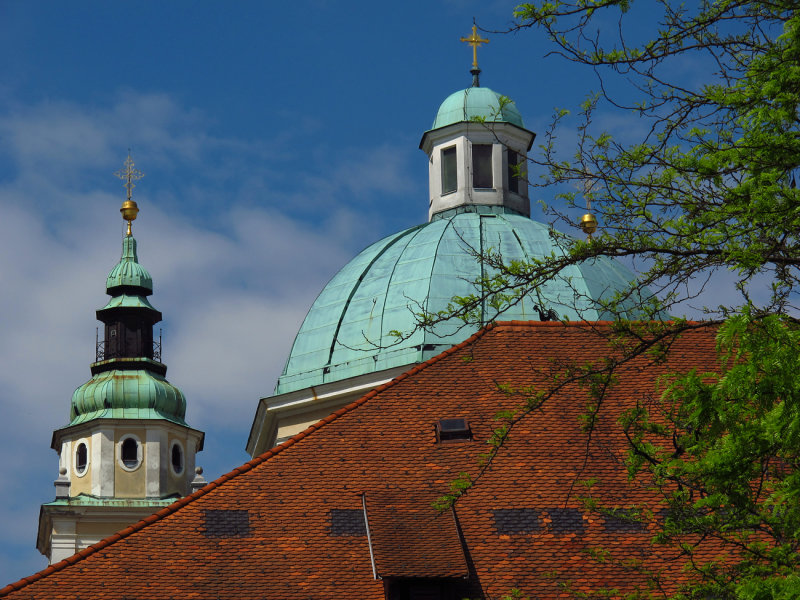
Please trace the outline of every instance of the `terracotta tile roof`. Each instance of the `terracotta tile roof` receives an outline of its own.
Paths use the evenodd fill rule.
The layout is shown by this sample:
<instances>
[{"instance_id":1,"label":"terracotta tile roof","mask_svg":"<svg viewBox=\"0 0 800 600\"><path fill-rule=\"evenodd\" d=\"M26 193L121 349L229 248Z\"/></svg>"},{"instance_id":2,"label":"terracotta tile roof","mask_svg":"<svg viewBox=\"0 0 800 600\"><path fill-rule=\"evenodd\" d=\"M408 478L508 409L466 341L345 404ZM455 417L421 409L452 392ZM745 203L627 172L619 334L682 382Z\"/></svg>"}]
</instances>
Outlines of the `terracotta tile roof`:
<instances>
[{"instance_id":1,"label":"terracotta tile roof","mask_svg":"<svg viewBox=\"0 0 800 600\"><path fill-rule=\"evenodd\" d=\"M7 599L144 598L385 598L385 581L373 578L373 556L378 573L400 578L459 577L469 572L470 596L502 596L515 587L536 598L556 598L564 595L564 581L583 591L604 583L628 591L642 582L634 572L590 559L586 550L597 546L677 574L671 551L650 546L650 532L627 521L583 512L576 481L597 477L594 493L608 504L624 508L640 501L656 501L644 482L629 482L621 464L625 445L616 420L627 405L653 395L656 377L674 370L714 367L714 332L704 329L686 333L675 345L667 363L654 365L645 356L625 365L609 395L591 440L581 431L580 418L586 407L586 390L571 384L514 428L510 442L474 488L458 502L455 515L436 515L428 503L446 490L461 471L474 471L497 412L516 402L497 385L524 386L546 381L567 357L580 363L605 356L609 348L596 330L608 325L511 322L492 326L340 410L282 444L225 475L195 493L74 556L0 590ZM437 442L436 423L440 418L467 418L475 441ZM366 505L372 544L360 519Z\"/></svg>"}]
</instances>

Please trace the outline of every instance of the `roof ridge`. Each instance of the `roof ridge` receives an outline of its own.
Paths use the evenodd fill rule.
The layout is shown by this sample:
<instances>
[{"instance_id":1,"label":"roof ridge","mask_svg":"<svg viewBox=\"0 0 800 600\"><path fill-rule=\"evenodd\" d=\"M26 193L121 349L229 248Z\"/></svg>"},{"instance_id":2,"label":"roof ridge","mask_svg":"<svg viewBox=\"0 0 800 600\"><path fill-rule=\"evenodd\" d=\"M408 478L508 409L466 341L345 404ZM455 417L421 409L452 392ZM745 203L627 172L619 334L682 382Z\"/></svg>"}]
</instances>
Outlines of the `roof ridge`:
<instances>
[{"instance_id":1,"label":"roof ridge","mask_svg":"<svg viewBox=\"0 0 800 600\"><path fill-rule=\"evenodd\" d=\"M550 321L526 320L498 320L493 322L493 325L499 327L556 327L560 326L569 327L587 327L594 328L612 326L619 321L607 320L591 320L569 321L554 320ZM715 324L711 321L685 320L684 323L691 326L701 326ZM628 321L639 323L650 323L654 321ZM668 320L661 323L675 323L676 321L672 320Z\"/></svg>"},{"instance_id":2,"label":"roof ridge","mask_svg":"<svg viewBox=\"0 0 800 600\"><path fill-rule=\"evenodd\" d=\"M279 445L229 471L203 487L110 536L77 552L73 555L53 564L38 572L11 583L0 589L0 598L21 589L51 574L62 570L130 535L176 512L180 509L240 475L252 470L274 456L293 446L325 425L334 421L363 404L376 395L436 363L477 340L496 327L495 323L490 323L480 329L462 342L417 365L393 379L371 390L366 394L289 438ZM526 323L510 321L503 324Z\"/></svg>"}]
</instances>

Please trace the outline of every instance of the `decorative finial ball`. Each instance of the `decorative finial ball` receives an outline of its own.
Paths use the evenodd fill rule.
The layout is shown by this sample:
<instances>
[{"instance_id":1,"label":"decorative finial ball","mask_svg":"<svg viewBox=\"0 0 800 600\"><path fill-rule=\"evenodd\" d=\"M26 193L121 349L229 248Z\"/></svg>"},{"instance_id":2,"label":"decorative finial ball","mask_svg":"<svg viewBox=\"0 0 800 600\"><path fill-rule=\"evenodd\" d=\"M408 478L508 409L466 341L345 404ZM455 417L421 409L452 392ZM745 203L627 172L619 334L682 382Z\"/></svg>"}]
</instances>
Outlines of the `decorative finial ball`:
<instances>
[{"instance_id":1,"label":"decorative finial ball","mask_svg":"<svg viewBox=\"0 0 800 600\"><path fill-rule=\"evenodd\" d=\"M59 474L63 476L64 475L66 475L67 471L67 469L63 466L59 468Z\"/></svg>"},{"instance_id":2,"label":"decorative finial ball","mask_svg":"<svg viewBox=\"0 0 800 600\"><path fill-rule=\"evenodd\" d=\"M588 213L582 216L580 223L580 226L584 233L588 235L592 235L596 231L598 226L598 222L595 216L592 213Z\"/></svg>"},{"instance_id":3,"label":"decorative finial ball","mask_svg":"<svg viewBox=\"0 0 800 600\"><path fill-rule=\"evenodd\" d=\"M197 475L201 475L203 472L203 468L199 466L195 468L195 472Z\"/></svg>"},{"instance_id":4,"label":"decorative finial ball","mask_svg":"<svg viewBox=\"0 0 800 600\"><path fill-rule=\"evenodd\" d=\"M138 207L136 202L132 200L125 200L120 209L123 219L129 222L135 220L139 211Z\"/></svg>"}]
</instances>

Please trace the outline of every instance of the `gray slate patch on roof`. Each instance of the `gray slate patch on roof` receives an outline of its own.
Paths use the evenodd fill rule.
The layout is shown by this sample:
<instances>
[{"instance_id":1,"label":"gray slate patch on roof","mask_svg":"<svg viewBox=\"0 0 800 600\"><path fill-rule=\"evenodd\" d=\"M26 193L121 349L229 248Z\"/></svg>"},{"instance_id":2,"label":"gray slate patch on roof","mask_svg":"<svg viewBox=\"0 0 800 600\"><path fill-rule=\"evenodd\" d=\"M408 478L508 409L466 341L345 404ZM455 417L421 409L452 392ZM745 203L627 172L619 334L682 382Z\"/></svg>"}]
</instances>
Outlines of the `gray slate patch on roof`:
<instances>
[{"instance_id":1,"label":"gray slate patch on roof","mask_svg":"<svg viewBox=\"0 0 800 600\"><path fill-rule=\"evenodd\" d=\"M554 533L583 533L584 529L584 524L581 511L574 508L552 508L548 510L548 515L551 520L551 527Z\"/></svg>"},{"instance_id":2,"label":"gray slate patch on roof","mask_svg":"<svg viewBox=\"0 0 800 600\"><path fill-rule=\"evenodd\" d=\"M501 534L514 534L529 533L537 531L541 528L539 517L539 511L531 508L523 508L519 509L496 509L492 511L497 532Z\"/></svg>"},{"instance_id":3,"label":"gray slate patch on roof","mask_svg":"<svg viewBox=\"0 0 800 600\"><path fill-rule=\"evenodd\" d=\"M205 531L203 532L206 537L215 538L246 537L251 537L249 515L249 511L245 510L204 510Z\"/></svg>"},{"instance_id":4,"label":"gray slate patch on roof","mask_svg":"<svg viewBox=\"0 0 800 600\"><path fill-rule=\"evenodd\" d=\"M366 536L366 529L363 510L357 509L331 509L330 514L330 522L331 520L330 533L333 536Z\"/></svg>"}]
</instances>

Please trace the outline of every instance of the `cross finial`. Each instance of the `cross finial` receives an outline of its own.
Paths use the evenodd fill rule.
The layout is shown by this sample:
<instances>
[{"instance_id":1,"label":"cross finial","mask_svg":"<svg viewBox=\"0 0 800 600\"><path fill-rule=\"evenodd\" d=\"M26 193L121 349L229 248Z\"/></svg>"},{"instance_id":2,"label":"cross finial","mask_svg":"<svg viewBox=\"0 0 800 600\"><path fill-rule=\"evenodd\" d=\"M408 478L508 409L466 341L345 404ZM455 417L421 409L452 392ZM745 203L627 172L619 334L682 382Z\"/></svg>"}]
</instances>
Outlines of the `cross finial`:
<instances>
[{"instance_id":1,"label":"cross finial","mask_svg":"<svg viewBox=\"0 0 800 600\"><path fill-rule=\"evenodd\" d=\"M127 158L124 164L124 168L114 173L115 176L123 180L127 191L127 200L131 202L132 196L132 191L135 186L134 182L144 177L145 174L136 169L129 150Z\"/></svg>"},{"instance_id":2,"label":"cross finial","mask_svg":"<svg viewBox=\"0 0 800 600\"><path fill-rule=\"evenodd\" d=\"M477 32L477 26L473 23L472 34L468 37L461 37L459 41L467 43L472 46L473 54L472 71L479 70L477 59L477 48L483 43L489 43L489 39L481 38Z\"/></svg>"},{"instance_id":3,"label":"cross finial","mask_svg":"<svg viewBox=\"0 0 800 600\"><path fill-rule=\"evenodd\" d=\"M127 236L132 236L132 221L135 220L139 210L136 202L132 200L132 191L135 186L134 181L141 179L144 175L143 173L134 168L134 163L130 155L130 149L127 158L124 164L124 168L114 173L115 176L123 180L127 191L127 200L124 202L120 211L123 217L127 222Z\"/></svg>"}]
</instances>

